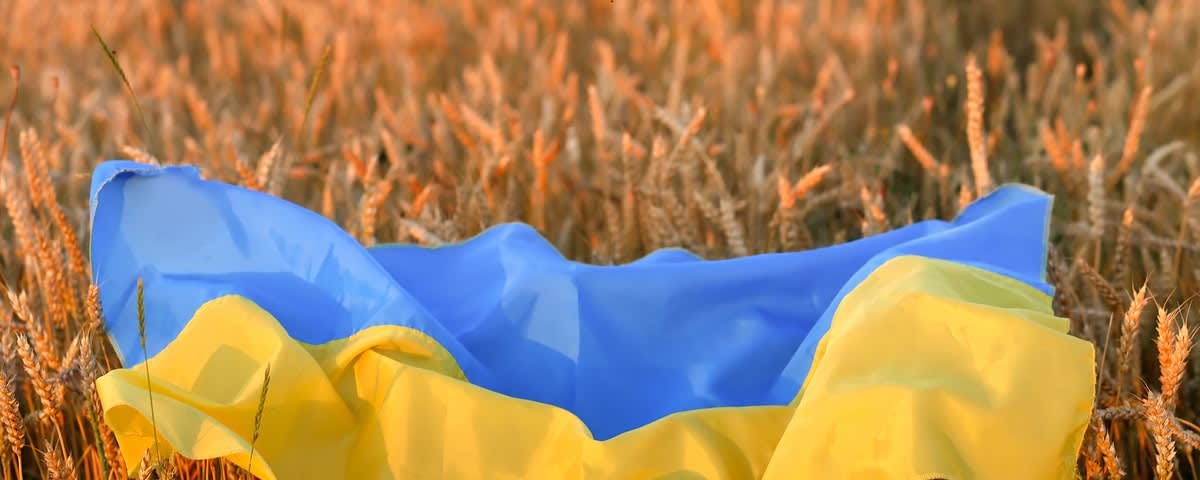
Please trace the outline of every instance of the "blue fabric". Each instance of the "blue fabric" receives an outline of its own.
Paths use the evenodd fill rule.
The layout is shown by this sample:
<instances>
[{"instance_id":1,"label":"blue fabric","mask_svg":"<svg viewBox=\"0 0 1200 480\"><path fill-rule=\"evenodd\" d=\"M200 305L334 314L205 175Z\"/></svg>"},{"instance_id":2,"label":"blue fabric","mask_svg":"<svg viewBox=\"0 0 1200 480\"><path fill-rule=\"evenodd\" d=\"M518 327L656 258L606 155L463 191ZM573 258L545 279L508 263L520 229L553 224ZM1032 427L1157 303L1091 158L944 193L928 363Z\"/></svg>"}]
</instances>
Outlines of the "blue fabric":
<instances>
[{"instance_id":1,"label":"blue fabric","mask_svg":"<svg viewBox=\"0 0 1200 480\"><path fill-rule=\"evenodd\" d=\"M675 412L707 407L787 404L796 395L809 369L814 351L842 297L883 262L898 255L913 254L961 262L1011 276L1050 294L1044 275L1050 196L1023 186L1005 186L976 202L953 222L927 221L845 244L808 251L707 261L679 249L662 250L621 266L595 266L566 260L532 228L521 224L497 225L462 243L436 248L392 244L366 249L331 222L290 202L234 186L202 180L192 167L155 167L129 162L105 162L95 171L92 187L92 260L108 329L126 367L143 361L136 318L136 279L145 279L147 351L151 357L173 339L203 302L227 294L242 294L272 313L296 340L317 344L346 337L371 325L392 324L414 327L437 339L456 359L470 382L501 393L559 406L577 414L598 439L609 438Z\"/></svg>"}]
</instances>

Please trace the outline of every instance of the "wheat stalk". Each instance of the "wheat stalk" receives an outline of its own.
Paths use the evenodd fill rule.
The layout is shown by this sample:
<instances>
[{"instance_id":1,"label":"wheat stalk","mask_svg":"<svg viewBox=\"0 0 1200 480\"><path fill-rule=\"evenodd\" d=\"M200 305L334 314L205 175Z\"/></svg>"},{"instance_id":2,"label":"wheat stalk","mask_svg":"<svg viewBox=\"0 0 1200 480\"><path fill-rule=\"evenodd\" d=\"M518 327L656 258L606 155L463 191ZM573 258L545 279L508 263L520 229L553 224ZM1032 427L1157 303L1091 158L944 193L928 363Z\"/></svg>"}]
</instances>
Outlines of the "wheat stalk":
<instances>
[{"instance_id":1,"label":"wheat stalk","mask_svg":"<svg viewBox=\"0 0 1200 480\"><path fill-rule=\"evenodd\" d=\"M1143 312L1148 303L1149 299L1147 294L1148 282L1145 282L1135 293L1129 307L1125 312L1121 324L1121 334L1119 342L1118 373L1117 381L1118 395L1118 400L1124 400L1125 379L1129 377L1131 368L1132 354L1137 337Z\"/></svg>"},{"instance_id":2,"label":"wheat stalk","mask_svg":"<svg viewBox=\"0 0 1200 480\"><path fill-rule=\"evenodd\" d=\"M162 475L161 470L164 464L159 439L156 414L154 406L153 389L149 364L150 360L146 344L146 322L144 288L144 280L139 277L137 281L136 297L139 339L139 343L143 356L142 364L145 375L147 395L148 395L152 426L154 430L154 449L153 464L150 469Z\"/></svg>"},{"instance_id":3,"label":"wheat stalk","mask_svg":"<svg viewBox=\"0 0 1200 480\"><path fill-rule=\"evenodd\" d=\"M992 186L983 131L984 98L982 74L978 67L974 56L969 54L966 64L967 88L966 110L967 120L967 134L970 146L971 164L975 182L976 196L982 196L991 190Z\"/></svg>"},{"instance_id":4,"label":"wheat stalk","mask_svg":"<svg viewBox=\"0 0 1200 480\"><path fill-rule=\"evenodd\" d=\"M267 398L271 377L270 373L271 367L268 362L264 371L262 388L260 393L254 418L252 438L248 461L246 469L247 472L253 472L252 468L256 445L261 432L263 414Z\"/></svg>"},{"instance_id":5,"label":"wheat stalk","mask_svg":"<svg viewBox=\"0 0 1200 480\"><path fill-rule=\"evenodd\" d=\"M143 111L139 101L131 85L125 72L116 57L115 51L110 48L94 27L91 27L91 32L99 43L112 66L114 68L126 89L134 105L142 124L146 136L149 141L155 138L151 133L150 126Z\"/></svg>"},{"instance_id":6,"label":"wheat stalk","mask_svg":"<svg viewBox=\"0 0 1200 480\"><path fill-rule=\"evenodd\" d=\"M1105 199L1104 188L1101 182L1104 168L1103 158L1097 154L1090 163L1087 176L1089 188L1087 197L1088 205L1088 214L1090 222L1090 233L1093 238L1093 265L1099 267L1100 263L1102 239L1106 225L1104 211L1104 205Z\"/></svg>"},{"instance_id":7,"label":"wheat stalk","mask_svg":"<svg viewBox=\"0 0 1200 480\"><path fill-rule=\"evenodd\" d=\"M17 478L21 477L20 471L21 453L25 445L26 434L24 423L20 417L20 412L14 389L14 385L4 364L0 362L0 431L0 438L3 442L3 454L0 459L8 458L11 453L11 460L17 464Z\"/></svg>"},{"instance_id":8,"label":"wheat stalk","mask_svg":"<svg viewBox=\"0 0 1200 480\"><path fill-rule=\"evenodd\" d=\"M1175 476L1195 476L1198 380L1188 346L1200 277L1194 246L1200 158L1191 144L1196 113L1186 106L1200 79L1189 67L1200 9L1188 2L1066 2L1022 9L1002 2L975 2L949 12L918 2L774 2L452 2L381 2L366 16L345 0L332 0L320 9L269 9L250 15L222 2L178 10L150 2L129 16L116 9L101 40L88 15L58 15L47 29L47 10L33 0L0 1L0 48L14 66L0 156L0 286L0 357L24 435L21 457L46 477L46 443L84 478L141 473L123 464L89 380L120 365L108 340L86 254L89 177L100 158L194 164L207 177L273 193L320 213L360 237L433 245L468 237L497 222L524 221L537 226L568 258L602 263L629 260L651 249L677 244L708 258L810 248L858 239L865 232L950 216L1000 181L1026 183L1054 195L1048 277L1055 286L1053 310L1070 321L1070 333L1093 342L1098 350L1096 419L1080 450L1082 473L1152 477L1159 452L1141 399L1159 389L1176 451ZM210 479L243 475L246 464L173 458L145 462L145 475ZM63 420L61 429L42 419L42 402L17 350L20 333ZM1159 335L1141 330L1151 299L1173 318ZM23 478L13 460L5 447L0 480ZM1028 26L1059 21L1048 33Z\"/></svg>"},{"instance_id":9,"label":"wheat stalk","mask_svg":"<svg viewBox=\"0 0 1200 480\"><path fill-rule=\"evenodd\" d=\"M1147 423L1151 431L1156 452L1155 459L1155 479L1164 480L1173 478L1175 471L1175 462L1176 452L1175 443L1171 433L1170 419L1164 400L1160 394L1152 393L1149 398L1144 399L1143 404L1146 411Z\"/></svg>"},{"instance_id":10,"label":"wheat stalk","mask_svg":"<svg viewBox=\"0 0 1200 480\"><path fill-rule=\"evenodd\" d=\"M1110 188L1118 183L1127 173L1136 157L1139 148L1141 135L1145 125L1148 104L1152 90L1151 87L1143 87L1139 93L1133 107L1129 129L1125 141L1121 157L1116 167L1107 179L1106 186Z\"/></svg>"}]
</instances>

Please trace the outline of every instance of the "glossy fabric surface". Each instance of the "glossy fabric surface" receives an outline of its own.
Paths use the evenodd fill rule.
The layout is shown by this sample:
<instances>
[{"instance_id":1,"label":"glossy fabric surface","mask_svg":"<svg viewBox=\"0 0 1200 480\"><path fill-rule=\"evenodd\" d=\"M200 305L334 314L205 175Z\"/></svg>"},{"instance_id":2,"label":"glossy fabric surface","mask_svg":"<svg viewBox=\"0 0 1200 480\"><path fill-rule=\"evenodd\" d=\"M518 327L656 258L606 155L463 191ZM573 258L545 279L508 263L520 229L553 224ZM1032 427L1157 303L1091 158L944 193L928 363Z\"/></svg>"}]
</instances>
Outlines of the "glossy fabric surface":
<instances>
[{"instance_id":1,"label":"glossy fabric surface","mask_svg":"<svg viewBox=\"0 0 1200 480\"><path fill-rule=\"evenodd\" d=\"M259 478L588 479L692 478L789 480L798 478L913 479L1069 479L1089 418L1094 394L1091 344L1066 334L1067 321L1051 316L1048 296L1011 278L961 264L905 255L885 262L844 298L819 346L803 395L790 405L699 409L673 414L604 441L595 440L577 416L552 405L511 397L465 382L450 355L429 337L408 327L378 326L317 346L294 341L272 316L242 296L227 296L205 303L175 340L145 365L111 371L96 382L107 423L113 428L127 463L133 466L155 442L191 458L222 458L247 466L264 369L272 372L252 469ZM151 422L151 388L156 422Z\"/></svg>"},{"instance_id":2,"label":"glossy fabric surface","mask_svg":"<svg viewBox=\"0 0 1200 480\"><path fill-rule=\"evenodd\" d=\"M976 202L953 222L927 221L850 243L809 251L706 262L679 250L664 250L623 266L594 266L568 261L530 227L514 224L496 226L461 244L437 248L386 246L366 249L331 222L294 204L259 193L202 179L189 167L160 168L128 162L107 162L95 171L92 192L92 258L107 325L126 367L144 360L138 341L135 286L137 277L145 278L147 347L151 358L175 340L202 304L227 295L241 295L270 314L293 340L314 345L341 340L374 326L408 327L427 336L447 351L471 384L497 393L561 407L581 419L595 438L607 439L673 413L706 408L789 404L808 375L817 348L843 298L885 261L905 253L949 260L1005 275L1048 294L1043 277L1049 196L1023 187L1007 186Z\"/></svg>"}]
</instances>

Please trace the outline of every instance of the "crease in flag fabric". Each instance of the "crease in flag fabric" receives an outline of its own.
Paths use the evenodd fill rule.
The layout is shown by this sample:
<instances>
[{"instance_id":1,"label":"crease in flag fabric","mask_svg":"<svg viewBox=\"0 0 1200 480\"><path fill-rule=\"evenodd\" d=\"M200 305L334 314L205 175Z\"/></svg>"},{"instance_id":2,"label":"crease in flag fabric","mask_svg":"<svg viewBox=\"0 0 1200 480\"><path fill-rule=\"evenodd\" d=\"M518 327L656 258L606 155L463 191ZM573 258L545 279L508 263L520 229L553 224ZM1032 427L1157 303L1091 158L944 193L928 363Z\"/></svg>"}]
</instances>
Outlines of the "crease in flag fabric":
<instances>
[{"instance_id":1,"label":"crease in flag fabric","mask_svg":"<svg viewBox=\"0 0 1200 480\"><path fill-rule=\"evenodd\" d=\"M952 221L928 220L852 242L806 251L707 261L681 249L664 249L623 265L591 265L566 259L536 231L523 224L500 224L460 243L433 248L410 245L362 246L330 220L280 198L203 178L193 167L109 161L94 171L90 199L91 259L108 334L123 364L96 381L105 416L128 464L135 465L157 443L188 458L224 458L247 465L265 368L272 370L251 472L261 478L780 478L1071 478L1094 400L1094 353L1091 344L1068 334L1066 320L1053 315L1045 273L1050 196L1030 187L1008 184L977 200ZM145 355L138 326L136 286L144 280Z\"/></svg>"}]
</instances>

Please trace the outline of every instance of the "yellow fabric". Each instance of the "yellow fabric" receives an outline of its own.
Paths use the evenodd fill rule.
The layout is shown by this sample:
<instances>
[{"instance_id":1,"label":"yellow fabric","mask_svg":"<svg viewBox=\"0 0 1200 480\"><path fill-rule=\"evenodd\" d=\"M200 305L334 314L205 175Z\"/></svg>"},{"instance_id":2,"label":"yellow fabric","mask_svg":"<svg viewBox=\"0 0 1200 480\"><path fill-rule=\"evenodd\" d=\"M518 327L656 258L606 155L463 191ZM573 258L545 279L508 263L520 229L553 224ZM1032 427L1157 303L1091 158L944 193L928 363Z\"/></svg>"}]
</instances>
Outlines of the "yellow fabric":
<instances>
[{"instance_id":1,"label":"yellow fabric","mask_svg":"<svg viewBox=\"0 0 1200 480\"><path fill-rule=\"evenodd\" d=\"M792 405L709 409L678 413L603 442L595 441L577 417L557 407L504 396L467 383L449 355L426 335L404 327L373 327L345 340L312 347L289 338L272 316L244 298L230 295L205 304L171 345L149 361L158 442L192 459L224 457L246 466L264 368L271 364L271 379L252 471L261 478L576 479L707 478L950 478L1069 478L1090 412L1093 393L1093 351L1089 343L1066 335L1066 322L1050 315L1049 298L1026 285L964 265L904 256L883 265L844 300L819 350L803 392ZM145 372L142 365L111 371L96 382L107 421L117 435L126 463L133 466L155 442Z\"/></svg>"},{"instance_id":2,"label":"yellow fabric","mask_svg":"<svg viewBox=\"0 0 1200 480\"><path fill-rule=\"evenodd\" d=\"M881 267L845 298L815 353L812 370L793 405L797 407L768 470L768 478L1057 479L1074 478L1075 462L1091 413L1094 397L1094 349L1090 343L1068 335L1068 320L1053 316L1049 297L1027 285L990 272L959 264L902 256Z\"/></svg>"}]
</instances>

